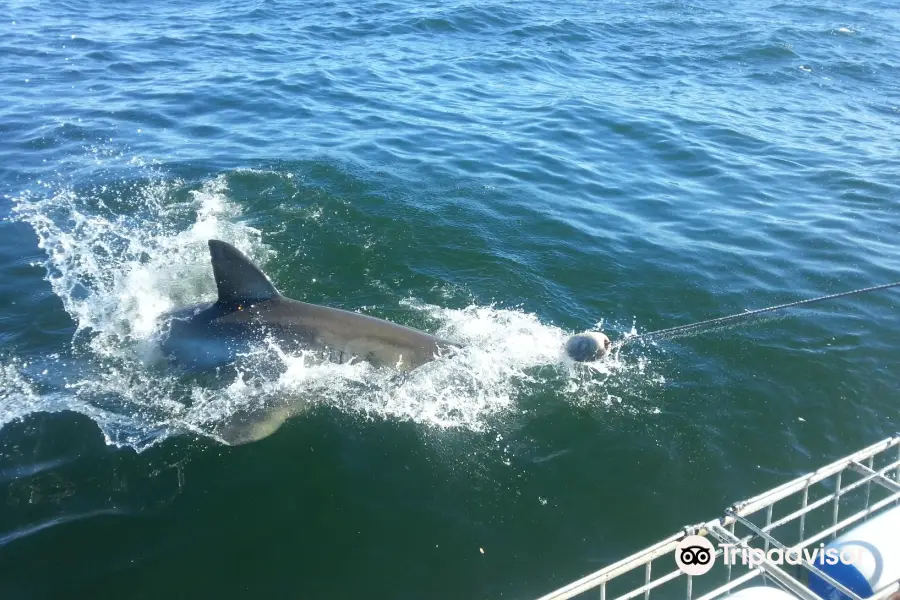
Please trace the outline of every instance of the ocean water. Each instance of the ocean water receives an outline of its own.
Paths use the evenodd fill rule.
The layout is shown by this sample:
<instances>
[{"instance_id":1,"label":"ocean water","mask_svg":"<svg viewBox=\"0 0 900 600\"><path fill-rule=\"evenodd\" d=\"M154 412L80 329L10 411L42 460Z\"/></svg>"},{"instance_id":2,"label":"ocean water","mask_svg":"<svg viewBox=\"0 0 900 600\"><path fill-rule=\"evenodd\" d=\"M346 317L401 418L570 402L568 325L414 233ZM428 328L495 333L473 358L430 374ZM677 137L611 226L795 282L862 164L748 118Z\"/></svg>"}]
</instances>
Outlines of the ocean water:
<instances>
[{"instance_id":1,"label":"ocean water","mask_svg":"<svg viewBox=\"0 0 900 600\"><path fill-rule=\"evenodd\" d=\"M634 343L595 365L574 365L561 355L567 335L599 326L613 338L900 279L900 9L892 2L783 1L439 2L107 2L10 0L0 20L0 598L528 598L540 595L749 497L898 430L898 291L882 291L654 343ZM226 239L247 252L288 296L378 316L457 340L466 350L405 377L365 365L326 365L265 343L238 370L187 378L154 358L156 319L165 310L215 297L206 240ZM274 435L256 443L230 447L216 434L242 414L286 400L301 408Z\"/></svg>"}]
</instances>

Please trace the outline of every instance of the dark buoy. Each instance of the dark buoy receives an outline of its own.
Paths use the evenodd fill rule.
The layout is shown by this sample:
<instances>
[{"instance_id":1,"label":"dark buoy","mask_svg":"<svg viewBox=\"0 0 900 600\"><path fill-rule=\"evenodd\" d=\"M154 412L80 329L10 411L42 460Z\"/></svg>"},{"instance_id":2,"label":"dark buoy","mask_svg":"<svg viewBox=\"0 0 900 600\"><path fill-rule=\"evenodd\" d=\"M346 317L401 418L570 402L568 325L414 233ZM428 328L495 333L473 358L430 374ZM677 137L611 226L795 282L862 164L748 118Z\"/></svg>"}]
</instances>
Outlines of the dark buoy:
<instances>
[{"instance_id":1,"label":"dark buoy","mask_svg":"<svg viewBox=\"0 0 900 600\"><path fill-rule=\"evenodd\" d=\"M597 360L606 355L612 343L607 336L600 332L585 332L571 337L566 343L565 349L568 356L573 360L580 362L584 362Z\"/></svg>"}]
</instances>

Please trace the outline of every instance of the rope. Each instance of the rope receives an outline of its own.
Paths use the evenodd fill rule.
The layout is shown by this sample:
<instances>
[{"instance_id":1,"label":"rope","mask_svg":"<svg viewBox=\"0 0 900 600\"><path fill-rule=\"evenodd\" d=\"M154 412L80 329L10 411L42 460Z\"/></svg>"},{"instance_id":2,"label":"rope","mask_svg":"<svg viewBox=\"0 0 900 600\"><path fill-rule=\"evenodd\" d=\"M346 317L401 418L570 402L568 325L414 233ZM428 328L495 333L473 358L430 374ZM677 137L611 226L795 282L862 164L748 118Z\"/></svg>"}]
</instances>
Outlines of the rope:
<instances>
[{"instance_id":1,"label":"rope","mask_svg":"<svg viewBox=\"0 0 900 600\"><path fill-rule=\"evenodd\" d=\"M897 282L863 288L840 293L822 296L815 298L788 303L726 316L649 332L626 338L620 343L624 344L642 338L672 334L709 325L715 325L774 311L848 296L900 286L900 281Z\"/></svg>"}]
</instances>

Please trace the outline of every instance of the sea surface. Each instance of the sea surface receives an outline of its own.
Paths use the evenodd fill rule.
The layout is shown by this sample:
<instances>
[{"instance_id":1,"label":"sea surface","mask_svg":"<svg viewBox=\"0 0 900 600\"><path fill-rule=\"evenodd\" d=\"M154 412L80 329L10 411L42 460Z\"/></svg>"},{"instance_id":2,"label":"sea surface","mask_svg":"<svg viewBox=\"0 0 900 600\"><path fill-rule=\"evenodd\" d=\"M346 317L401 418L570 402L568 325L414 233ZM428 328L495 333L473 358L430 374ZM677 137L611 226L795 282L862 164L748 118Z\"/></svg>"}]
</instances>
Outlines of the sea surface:
<instances>
[{"instance_id":1,"label":"sea surface","mask_svg":"<svg viewBox=\"0 0 900 600\"><path fill-rule=\"evenodd\" d=\"M571 333L602 327L613 339L791 301L900 280L900 7L890 0L398 2L5 0L0 18L0 598L300 598L479 599L536 597L763 491L898 431L900 291L887 289L654 342L633 340L601 362L580 366L562 357L562 344ZM226 240L253 257L286 296L385 318L460 341L466 350L406 376L361 364L333 365L262 343L235 369L188 377L154 353L160 313L215 297L206 241ZM216 435L234 419L279 401L299 408L278 431L257 443L230 447Z\"/></svg>"}]
</instances>

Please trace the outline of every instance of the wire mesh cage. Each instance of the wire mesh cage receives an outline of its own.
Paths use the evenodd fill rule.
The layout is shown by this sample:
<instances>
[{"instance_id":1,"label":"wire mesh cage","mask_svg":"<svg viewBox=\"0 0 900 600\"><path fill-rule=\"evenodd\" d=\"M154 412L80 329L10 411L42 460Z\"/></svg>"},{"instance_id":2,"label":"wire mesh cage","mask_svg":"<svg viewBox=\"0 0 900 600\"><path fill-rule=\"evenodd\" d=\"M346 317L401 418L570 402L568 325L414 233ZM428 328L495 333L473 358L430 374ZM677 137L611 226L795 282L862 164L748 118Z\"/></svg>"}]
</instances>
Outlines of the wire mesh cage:
<instances>
[{"instance_id":1,"label":"wire mesh cage","mask_svg":"<svg viewBox=\"0 0 900 600\"><path fill-rule=\"evenodd\" d=\"M896 435L726 509L723 516L709 522L688 527L650 547L544 596L539 600L561 600L571 598L597 598L607 600L710 600L729 595L752 586L765 586L802 600L881 600L898 590L896 581L881 587L873 593L862 594L835 578L833 569L826 567L854 556L844 557L833 543L838 537L900 505L900 435ZM703 558L710 563L703 574L689 574L683 569L685 555L690 559ZM709 548L711 555L697 554L699 546L687 546L694 535ZM675 563L678 552L683 561ZM895 533L900 545L899 528Z\"/></svg>"}]
</instances>

